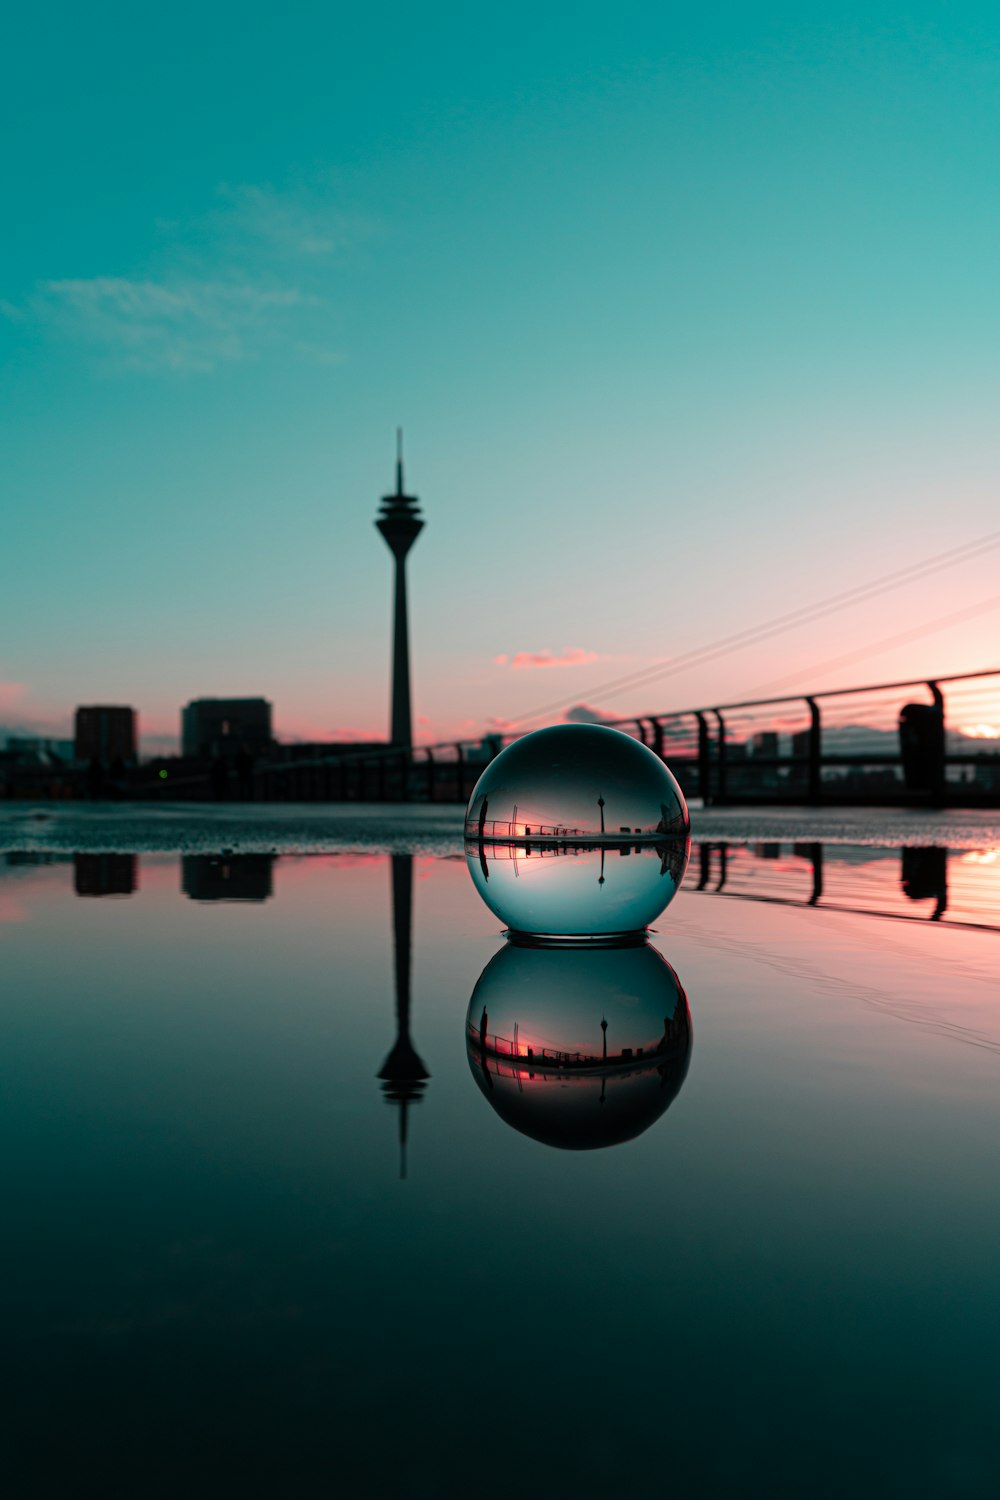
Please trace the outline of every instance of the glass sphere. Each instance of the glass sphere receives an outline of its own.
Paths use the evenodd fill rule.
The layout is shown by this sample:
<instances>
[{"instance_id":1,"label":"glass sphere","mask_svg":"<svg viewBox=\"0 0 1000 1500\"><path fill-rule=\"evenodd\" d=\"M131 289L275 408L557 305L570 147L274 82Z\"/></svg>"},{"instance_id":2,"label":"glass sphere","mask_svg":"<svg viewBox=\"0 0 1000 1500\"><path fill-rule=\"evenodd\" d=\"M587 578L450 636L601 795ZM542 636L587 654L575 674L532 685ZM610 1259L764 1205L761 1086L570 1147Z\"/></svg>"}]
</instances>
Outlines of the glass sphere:
<instances>
[{"instance_id":1,"label":"glass sphere","mask_svg":"<svg viewBox=\"0 0 1000 1500\"><path fill-rule=\"evenodd\" d=\"M467 1056L474 1079L493 1109L511 1127L550 1146L579 1150L614 1145L639 1135L663 1114L682 1086L689 1064L693 1034L687 998L676 973L647 941L616 948L534 946L509 940L488 964L474 990L466 1017Z\"/></svg>"},{"instance_id":2,"label":"glass sphere","mask_svg":"<svg viewBox=\"0 0 1000 1500\"><path fill-rule=\"evenodd\" d=\"M619 731L596 725L563 725L540 730L514 742L489 764L472 793L465 820L466 852L471 877L485 903L514 931L560 938L609 938L646 929L676 894L688 862L690 822L684 796L671 772L650 749Z\"/></svg>"},{"instance_id":3,"label":"glass sphere","mask_svg":"<svg viewBox=\"0 0 1000 1500\"><path fill-rule=\"evenodd\" d=\"M631 736L606 726L575 724L552 726L518 738L490 762L475 786L467 809L465 829L467 838L591 839L687 837L691 829L686 802L677 781L656 754Z\"/></svg>"}]
</instances>

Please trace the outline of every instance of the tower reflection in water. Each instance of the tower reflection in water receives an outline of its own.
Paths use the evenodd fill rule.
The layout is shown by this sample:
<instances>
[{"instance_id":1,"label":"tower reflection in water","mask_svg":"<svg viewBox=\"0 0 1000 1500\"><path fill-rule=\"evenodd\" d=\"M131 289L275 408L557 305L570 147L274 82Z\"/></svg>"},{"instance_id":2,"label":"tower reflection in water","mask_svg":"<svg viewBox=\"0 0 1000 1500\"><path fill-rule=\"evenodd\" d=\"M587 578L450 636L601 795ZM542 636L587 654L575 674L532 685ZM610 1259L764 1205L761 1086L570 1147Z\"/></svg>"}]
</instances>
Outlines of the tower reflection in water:
<instances>
[{"instance_id":1,"label":"tower reflection in water","mask_svg":"<svg viewBox=\"0 0 1000 1500\"><path fill-rule=\"evenodd\" d=\"M616 1145L639 1135L666 1111L684 1083L692 1050L692 1026L687 996L674 970L644 937L618 947L537 944L516 937L508 940L486 967L473 992L466 1019L467 1056L476 1084L500 1117L518 1131L550 1146L580 1150Z\"/></svg>"},{"instance_id":2,"label":"tower reflection in water","mask_svg":"<svg viewBox=\"0 0 1000 1500\"><path fill-rule=\"evenodd\" d=\"M391 864L397 1038L378 1075L387 1101L398 1106L399 1116L400 1179L405 1179L409 1105L419 1102L430 1075L410 1038L412 898L412 855L393 854Z\"/></svg>"}]
</instances>

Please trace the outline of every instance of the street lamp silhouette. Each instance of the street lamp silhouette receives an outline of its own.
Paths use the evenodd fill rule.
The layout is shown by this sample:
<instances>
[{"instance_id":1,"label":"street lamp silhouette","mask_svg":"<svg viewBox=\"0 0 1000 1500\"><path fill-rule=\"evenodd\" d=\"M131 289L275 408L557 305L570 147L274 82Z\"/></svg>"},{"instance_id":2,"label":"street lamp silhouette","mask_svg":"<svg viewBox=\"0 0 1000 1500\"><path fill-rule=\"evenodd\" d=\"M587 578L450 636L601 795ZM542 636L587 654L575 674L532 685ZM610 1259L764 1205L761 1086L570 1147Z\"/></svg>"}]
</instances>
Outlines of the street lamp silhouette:
<instances>
[{"instance_id":1,"label":"street lamp silhouette","mask_svg":"<svg viewBox=\"0 0 1000 1500\"><path fill-rule=\"evenodd\" d=\"M607 1062L607 1043L606 1036L608 1024L606 1017L602 1016L601 1027L603 1035L603 1061Z\"/></svg>"},{"instance_id":2,"label":"street lamp silhouette","mask_svg":"<svg viewBox=\"0 0 1000 1500\"><path fill-rule=\"evenodd\" d=\"M397 1039L377 1076L382 1081L386 1100L399 1105L400 1178L405 1179L409 1105L420 1100L430 1075L410 1040L410 977L412 898L412 855L392 855L391 861L394 936Z\"/></svg>"},{"instance_id":3,"label":"street lamp silhouette","mask_svg":"<svg viewBox=\"0 0 1000 1500\"><path fill-rule=\"evenodd\" d=\"M396 493L382 498L379 516L375 524L393 553L395 566L391 725L391 743L394 747L407 750L412 749L412 733L406 576L406 556L425 524L420 516L418 499L404 494L402 447L402 428L397 431Z\"/></svg>"}]
</instances>

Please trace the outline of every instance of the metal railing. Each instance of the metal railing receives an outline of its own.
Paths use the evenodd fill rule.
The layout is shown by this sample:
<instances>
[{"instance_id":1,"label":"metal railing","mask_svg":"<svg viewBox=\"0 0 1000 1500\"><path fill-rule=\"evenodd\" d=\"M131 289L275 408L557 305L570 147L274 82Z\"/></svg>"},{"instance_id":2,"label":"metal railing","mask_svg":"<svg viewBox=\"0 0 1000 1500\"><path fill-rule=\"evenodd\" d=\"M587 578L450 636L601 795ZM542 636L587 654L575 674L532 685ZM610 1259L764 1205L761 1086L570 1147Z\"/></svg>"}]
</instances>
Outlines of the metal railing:
<instances>
[{"instance_id":1,"label":"metal railing","mask_svg":"<svg viewBox=\"0 0 1000 1500\"><path fill-rule=\"evenodd\" d=\"M471 1019L467 1021L467 1041L470 1046L489 1056L492 1061L507 1063L514 1068L584 1074L589 1073L632 1071L639 1067L659 1064L686 1034L680 1014L663 1036L643 1046L628 1047L611 1053L561 1049L523 1043L517 1035L512 1038L489 1032L483 1033Z\"/></svg>"},{"instance_id":2,"label":"metal railing","mask_svg":"<svg viewBox=\"0 0 1000 1500\"><path fill-rule=\"evenodd\" d=\"M669 765L688 797L700 798L705 804L1000 806L1000 671L996 670L928 679L911 679L856 688L744 701L602 721L642 741ZM395 749L262 766L254 775L254 796L269 799L465 802L483 769L498 752L520 735L498 734L477 742L455 742L416 747L408 752Z\"/></svg>"},{"instance_id":3,"label":"metal railing","mask_svg":"<svg viewBox=\"0 0 1000 1500\"><path fill-rule=\"evenodd\" d=\"M602 721L642 741L668 764L688 798L699 798L707 805L900 805L942 807L1000 807L1000 668L989 671L728 703ZM452 741L402 750L390 747L259 761L248 775L186 766L140 768L117 795L130 799L337 802L466 802L484 767L518 734L494 734L477 741ZM0 796L58 797L87 795L84 779L57 778L51 770L15 783L0 770Z\"/></svg>"}]
</instances>

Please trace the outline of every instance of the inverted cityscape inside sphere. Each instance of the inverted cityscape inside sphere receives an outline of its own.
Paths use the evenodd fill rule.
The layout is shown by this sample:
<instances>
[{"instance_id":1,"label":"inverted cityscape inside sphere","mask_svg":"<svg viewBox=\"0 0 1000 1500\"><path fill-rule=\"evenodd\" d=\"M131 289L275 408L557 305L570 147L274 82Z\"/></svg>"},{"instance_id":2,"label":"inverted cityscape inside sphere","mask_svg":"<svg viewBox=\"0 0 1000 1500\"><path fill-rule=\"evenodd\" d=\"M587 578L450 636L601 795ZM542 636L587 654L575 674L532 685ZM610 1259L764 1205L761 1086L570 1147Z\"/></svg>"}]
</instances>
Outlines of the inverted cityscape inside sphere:
<instances>
[{"instance_id":1,"label":"inverted cityscape inside sphere","mask_svg":"<svg viewBox=\"0 0 1000 1500\"><path fill-rule=\"evenodd\" d=\"M675 972L648 942L615 949L586 950L582 947L531 947L508 942L490 961L475 987L466 1016L467 1057L476 1083L496 1113L517 1130L551 1146L580 1150L617 1144L641 1133L667 1109L683 1084L691 1054L692 1028L687 996Z\"/></svg>"},{"instance_id":2,"label":"inverted cityscape inside sphere","mask_svg":"<svg viewBox=\"0 0 1000 1500\"><path fill-rule=\"evenodd\" d=\"M689 853L689 817L682 791L666 766L651 750L619 731L595 725L566 725L542 730L514 742L487 767L472 794L465 821L466 853L470 874L485 903L515 932L573 940L615 938L644 930L665 908L681 884Z\"/></svg>"}]
</instances>

